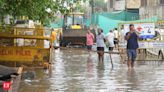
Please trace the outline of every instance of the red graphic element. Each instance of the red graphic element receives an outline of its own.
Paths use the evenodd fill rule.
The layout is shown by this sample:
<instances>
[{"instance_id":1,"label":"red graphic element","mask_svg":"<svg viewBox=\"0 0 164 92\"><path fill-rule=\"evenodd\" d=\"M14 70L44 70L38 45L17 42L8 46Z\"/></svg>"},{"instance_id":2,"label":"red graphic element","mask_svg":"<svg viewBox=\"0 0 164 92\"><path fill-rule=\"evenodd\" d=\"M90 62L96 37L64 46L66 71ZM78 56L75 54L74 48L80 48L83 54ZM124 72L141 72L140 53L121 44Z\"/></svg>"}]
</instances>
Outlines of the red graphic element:
<instances>
[{"instance_id":1,"label":"red graphic element","mask_svg":"<svg viewBox=\"0 0 164 92\"><path fill-rule=\"evenodd\" d=\"M11 82L3 82L3 90L9 90L11 85Z\"/></svg>"},{"instance_id":2,"label":"red graphic element","mask_svg":"<svg viewBox=\"0 0 164 92\"><path fill-rule=\"evenodd\" d=\"M32 54L33 53L29 50L12 50L8 49L10 50L6 49L0 49L0 55L12 55L25 56L31 56Z\"/></svg>"},{"instance_id":3,"label":"red graphic element","mask_svg":"<svg viewBox=\"0 0 164 92\"><path fill-rule=\"evenodd\" d=\"M137 26L137 31L141 32L142 31L142 27L140 25L138 28Z\"/></svg>"}]
</instances>

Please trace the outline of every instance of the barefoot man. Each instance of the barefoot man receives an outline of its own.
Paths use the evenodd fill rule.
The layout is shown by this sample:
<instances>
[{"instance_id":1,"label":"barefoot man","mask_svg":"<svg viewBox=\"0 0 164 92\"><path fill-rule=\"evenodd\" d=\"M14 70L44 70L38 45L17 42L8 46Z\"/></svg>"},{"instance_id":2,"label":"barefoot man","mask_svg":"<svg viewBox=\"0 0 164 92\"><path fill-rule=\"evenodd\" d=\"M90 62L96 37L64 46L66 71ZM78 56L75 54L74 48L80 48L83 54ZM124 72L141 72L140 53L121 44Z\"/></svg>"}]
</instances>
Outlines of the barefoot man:
<instances>
[{"instance_id":1,"label":"barefoot man","mask_svg":"<svg viewBox=\"0 0 164 92\"><path fill-rule=\"evenodd\" d=\"M125 40L127 40L127 50L128 60L127 64L129 69L133 68L134 67L134 63L137 56L137 51L135 50L137 50L139 46L138 45L138 40L139 36L137 32L136 32L133 24L130 24L129 27L130 31L126 33Z\"/></svg>"}]
</instances>

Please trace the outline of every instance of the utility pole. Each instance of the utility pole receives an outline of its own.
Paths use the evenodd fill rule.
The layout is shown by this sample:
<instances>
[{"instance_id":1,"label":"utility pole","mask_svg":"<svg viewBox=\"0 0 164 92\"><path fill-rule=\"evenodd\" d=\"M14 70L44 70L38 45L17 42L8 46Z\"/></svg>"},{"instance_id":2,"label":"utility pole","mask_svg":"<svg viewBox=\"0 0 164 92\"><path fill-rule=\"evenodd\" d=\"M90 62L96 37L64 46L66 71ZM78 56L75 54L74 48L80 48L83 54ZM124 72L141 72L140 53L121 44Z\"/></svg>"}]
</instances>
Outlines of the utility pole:
<instances>
[{"instance_id":1,"label":"utility pole","mask_svg":"<svg viewBox=\"0 0 164 92\"><path fill-rule=\"evenodd\" d=\"M128 13L127 8L127 0L125 0L125 16L124 14L125 18L125 22L127 19L127 11Z\"/></svg>"},{"instance_id":2,"label":"utility pole","mask_svg":"<svg viewBox=\"0 0 164 92\"><path fill-rule=\"evenodd\" d=\"M91 2L92 14L94 14L94 0L91 0Z\"/></svg>"},{"instance_id":3,"label":"utility pole","mask_svg":"<svg viewBox=\"0 0 164 92\"><path fill-rule=\"evenodd\" d=\"M94 0L90 0L91 10L91 24L95 23L94 22Z\"/></svg>"}]
</instances>

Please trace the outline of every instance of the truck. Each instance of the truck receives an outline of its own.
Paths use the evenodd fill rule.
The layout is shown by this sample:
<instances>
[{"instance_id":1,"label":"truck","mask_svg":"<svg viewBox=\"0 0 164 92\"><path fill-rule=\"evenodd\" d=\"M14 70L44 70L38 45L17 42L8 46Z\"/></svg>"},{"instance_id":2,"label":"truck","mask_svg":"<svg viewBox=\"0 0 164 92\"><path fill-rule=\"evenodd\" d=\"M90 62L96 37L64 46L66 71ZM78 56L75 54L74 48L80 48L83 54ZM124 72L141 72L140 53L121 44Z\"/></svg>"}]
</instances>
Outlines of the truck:
<instances>
[{"instance_id":1,"label":"truck","mask_svg":"<svg viewBox=\"0 0 164 92\"><path fill-rule=\"evenodd\" d=\"M65 47L69 45L76 45L85 46L86 44L86 33L88 29L85 24L84 21L84 17L85 19L84 13L72 13L64 15L63 31L63 34L61 38L60 44Z\"/></svg>"}]
</instances>

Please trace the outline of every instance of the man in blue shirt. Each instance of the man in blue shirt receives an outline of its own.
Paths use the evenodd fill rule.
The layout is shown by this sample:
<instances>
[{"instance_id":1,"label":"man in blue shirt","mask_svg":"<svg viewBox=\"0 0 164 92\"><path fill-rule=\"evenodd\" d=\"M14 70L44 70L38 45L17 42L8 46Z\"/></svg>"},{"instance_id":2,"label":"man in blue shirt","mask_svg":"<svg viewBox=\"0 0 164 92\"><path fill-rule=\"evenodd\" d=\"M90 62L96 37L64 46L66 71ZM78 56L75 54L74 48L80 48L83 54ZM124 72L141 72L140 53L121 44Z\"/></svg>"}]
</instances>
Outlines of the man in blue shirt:
<instances>
[{"instance_id":1,"label":"man in blue shirt","mask_svg":"<svg viewBox=\"0 0 164 92\"><path fill-rule=\"evenodd\" d=\"M128 68L133 68L134 66L134 62L137 56L137 51L135 50L137 50L139 46L138 45L138 40L139 36L137 32L136 32L133 24L131 24L129 25L130 31L126 33L125 40L127 40L127 48L128 62L127 61Z\"/></svg>"}]
</instances>

